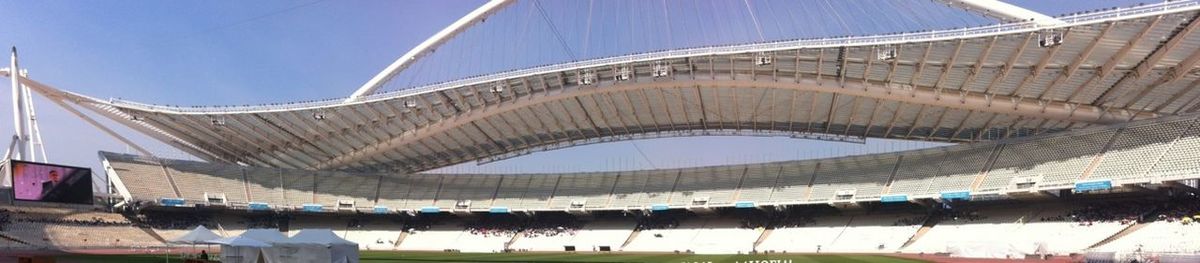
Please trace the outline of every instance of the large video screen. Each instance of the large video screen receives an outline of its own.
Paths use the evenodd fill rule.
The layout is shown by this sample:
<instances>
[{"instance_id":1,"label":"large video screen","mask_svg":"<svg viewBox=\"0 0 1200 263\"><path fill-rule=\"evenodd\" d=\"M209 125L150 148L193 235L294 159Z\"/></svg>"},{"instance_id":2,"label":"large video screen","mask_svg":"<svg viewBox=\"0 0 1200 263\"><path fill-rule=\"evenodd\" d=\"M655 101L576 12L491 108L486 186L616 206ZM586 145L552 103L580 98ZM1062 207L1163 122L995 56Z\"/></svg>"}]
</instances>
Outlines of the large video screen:
<instances>
[{"instance_id":1,"label":"large video screen","mask_svg":"<svg viewBox=\"0 0 1200 263\"><path fill-rule=\"evenodd\" d=\"M15 200L24 201L53 202L79 204L93 204L92 175L90 168L73 167L13 160L10 167Z\"/></svg>"}]
</instances>

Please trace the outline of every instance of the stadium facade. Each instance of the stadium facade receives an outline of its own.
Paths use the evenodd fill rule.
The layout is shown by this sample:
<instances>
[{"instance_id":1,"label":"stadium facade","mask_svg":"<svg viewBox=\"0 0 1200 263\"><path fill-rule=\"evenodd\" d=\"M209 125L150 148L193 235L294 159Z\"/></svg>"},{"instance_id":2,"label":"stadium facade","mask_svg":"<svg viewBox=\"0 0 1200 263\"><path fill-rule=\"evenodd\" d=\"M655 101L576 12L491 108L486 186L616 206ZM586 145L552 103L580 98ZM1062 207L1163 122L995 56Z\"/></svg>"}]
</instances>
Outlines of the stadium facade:
<instances>
[{"instance_id":1,"label":"stadium facade","mask_svg":"<svg viewBox=\"0 0 1200 263\"><path fill-rule=\"evenodd\" d=\"M1187 254L1182 260L1194 260L1200 244L1187 236L1200 233L1191 213L1199 213L1200 145L1200 76L1192 73L1200 59L1200 1L1168 2L972 28L874 36L812 39L664 51L522 69L391 92L357 94L347 99L256 106L182 107L99 99L56 88L23 76L11 78L61 105L78 105L207 161L163 160L136 146L143 156L101 152L100 159L110 179L115 208L127 210L127 216L94 215L108 235L92 241L64 241L63 234L92 227L58 223L72 214L49 208L13 208L56 220L17 220L15 231L0 230L0 245L61 247L80 246L154 246L180 231L171 221L213 225L227 236L265 227L287 232L305 228L330 228L366 249L471 252L530 251L617 251L734 254L767 252L932 253L995 258L1088 253L1097 257ZM844 141L878 138L952 142L956 145L909 151L809 160L672 169L544 174L428 174L420 172L469 161L488 162L542 150L618 140L697 135L779 136ZM473 22L490 11L482 9L463 19ZM101 128L125 142L124 136Z\"/></svg>"},{"instance_id":2,"label":"stadium facade","mask_svg":"<svg viewBox=\"0 0 1200 263\"><path fill-rule=\"evenodd\" d=\"M1196 4L1189 1L1177 1L1061 17L1062 23L1047 26L1029 21L974 28L889 35L789 41L666 51L561 64L501 73L355 98L273 105L221 107L176 107L95 98L68 92L25 78L20 80L46 96L80 105L208 161L270 167L335 170L417 172L473 160L490 161L535 151L596 142L656 137L730 134L787 136L852 141L870 137L957 142L985 141L1172 115L1195 109L1200 93L1189 89L1197 78L1188 71L1197 63Z\"/></svg>"}]
</instances>

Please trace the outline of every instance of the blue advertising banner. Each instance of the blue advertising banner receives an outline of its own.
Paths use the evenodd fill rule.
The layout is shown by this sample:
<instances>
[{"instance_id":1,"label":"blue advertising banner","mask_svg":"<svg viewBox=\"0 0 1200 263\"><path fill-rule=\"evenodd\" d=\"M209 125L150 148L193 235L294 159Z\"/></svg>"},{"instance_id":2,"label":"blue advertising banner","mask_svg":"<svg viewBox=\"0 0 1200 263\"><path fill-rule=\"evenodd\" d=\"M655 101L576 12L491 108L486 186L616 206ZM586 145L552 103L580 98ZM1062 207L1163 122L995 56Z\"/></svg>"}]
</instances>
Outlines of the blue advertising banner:
<instances>
[{"instance_id":1,"label":"blue advertising banner","mask_svg":"<svg viewBox=\"0 0 1200 263\"><path fill-rule=\"evenodd\" d=\"M664 211L669 210L669 206L665 204L654 204L653 206L652 204L650 210L653 211Z\"/></svg>"},{"instance_id":2,"label":"blue advertising banner","mask_svg":"<svg viewBox=\"0 0 1200 263\"><path fill-rule=\"evenodd\" d=\"M185 204L185 200L181 198L161 198L160 200L160 204L164 206L184 206Z\"/></svg>"},{"instance_id":3,"label":"blue advertising banner","mask_svg":"<svg viewBox=\"0 0 1200 263\"><path fill-rule=\"evenodd\" d=\"M260 202L250 202L252 203L248 203L248 210L260 211L269 210L270 206L266 203Z\"/></svg>"},{"instance_id":4,"label":"blue advertising banner","mask_svg":"<svg viewBox=\"0 0 1200 263\"><path fill-rule=\"evenodd\" d=\"M509 213L509 209L506 207L492 207L489 209L489 213L500 214Z\"/></svg>"},{"instance_id":5,"label":"blue advertising banner","mask_svg":"<svg viewBox=\"0 0 1200 263\"><path fill-rule=\"evenodd\" d=\"M431 207L423 207L420 209L420 213L439 213L441 212L439 207L433 206L429 206Z\"/></svg>"},{"instance_id":6,"label":"blue advertising banner","mask_svg":"<svg viewBox=\"0 0 1200 263\"><path fill-rule=\"evenodd\" d=\"M389 209L385 206L377 206L373 207L373 212L376 214L385 214L389 212Z\"/></svg>"},{"instance_id":7,"label":"blue advertising banner","mask_svg":"<svg viewBox=\"0 0 1200 263\"><path fill-rule=\"evenodd\" d=\"M302 207L302 211L309 212L319 212L323 211L323 206L319 204L304 204Z\"/></svg>"},{"instance_id":8,"label":"blue advertising banner","mask_svg":"<svg viewBox=\"0 0 1200 263\"><path fill-rule=\"evenodd\" d=\"M755 208L756 206L754 202L750 201L740 201L735 203L735 208Z\"/></svg>"},{"instance_id":9,"label":"blue advertising banner","mask_svg":"<svg viewBox=\"0 0 1200 263\"><path fill-rule=\"evenodd\" d=\"M889 195L881 196L880 202L884 203L897 203L906 202L909 200L907 195L902 194L898 194L896 195Z\"/></svg>"},{"instance_id":10,"label":"blue advertising banner","mask_svg":"<svg viewBox=\"0 0 1200 263\"><path fill-rule=\"evenodd\" d=\"M970 191L946 191L940 193L941 199L946 200L970 200Z\"/></svg>"},{"instance_id":11,"label":"blue advertising banner","mask_svg":"<svg viewBox=\"0 0 1200 263\"><path fill-rule=\"evenodd\" d=\"M1111 180L1098 180L1098 181L1076 182L1074 192L1083 192L1105 190L1109 190L1113 188Z\"/></svg>"}]
</instances>

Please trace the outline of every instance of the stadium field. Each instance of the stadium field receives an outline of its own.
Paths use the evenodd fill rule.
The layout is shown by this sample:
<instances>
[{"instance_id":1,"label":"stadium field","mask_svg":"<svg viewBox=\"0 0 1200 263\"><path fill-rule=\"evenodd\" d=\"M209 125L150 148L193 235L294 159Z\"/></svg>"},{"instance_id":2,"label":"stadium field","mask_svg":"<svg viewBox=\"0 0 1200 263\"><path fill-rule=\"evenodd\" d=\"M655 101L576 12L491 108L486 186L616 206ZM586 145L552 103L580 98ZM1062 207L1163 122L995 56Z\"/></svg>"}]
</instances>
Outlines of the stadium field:
<instances>
[{"instance_id":1,"label":"stadium field","mask_svg":"<svg viewBox=\"0 0 1200 263\"><path fill-rule=\"evenodd\" d=\"M668 254L578 254L556 253L519 253L509 254L475 253L401 252L374 252L362 251L361 262L381 263L386 262L516 262L547 263L558 262L569 263L638 262L654 263L658 262L683 263L799 263L905 263L926 262L918 260L876 255L802 255L798 254L780 255L690 255ZM114 263L118 262L141 263L157 263L166 262L163 256L145 255L72 255L60 257L61 262L81 262ZM174 259L169 262L179 262Z\"/></svg>"}]
</instances>

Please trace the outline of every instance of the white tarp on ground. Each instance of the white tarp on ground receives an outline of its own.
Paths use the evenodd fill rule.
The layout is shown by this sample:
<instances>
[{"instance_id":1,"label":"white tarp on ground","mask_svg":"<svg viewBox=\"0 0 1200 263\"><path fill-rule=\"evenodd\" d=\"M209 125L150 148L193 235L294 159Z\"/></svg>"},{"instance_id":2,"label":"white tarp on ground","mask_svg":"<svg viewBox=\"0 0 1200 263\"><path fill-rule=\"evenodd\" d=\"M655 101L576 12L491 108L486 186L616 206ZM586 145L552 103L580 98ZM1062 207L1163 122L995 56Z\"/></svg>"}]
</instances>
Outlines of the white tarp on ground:
<instances>
[{"instance_id":1,"label":"white tarp on ground","mask_svg":"<svg viewBox=\"0 0 1200 263\"><path fill-rule=\"evenodd\" d=\"M297 255L304 255L300 258L292 258L299 261L290 260L287 262L319 262L342 263L359 263L358 244L339 237L329 229L304 229L292 236L286 243L285 247L293 246L297 248Z\"/></svg>"},{"instance_id":2,"label":"white tarp on ground","mask_svg":"<svg viewBox=\"0 0 1200 263\"><path fill-rule=\"evenodd\" d=\"M221 244L221 262L226 263L256 263L260 262L260 258L266 259L260 256L264 248L271 248L270 244L246 237L237 236L235 237L228 237L210 241L211 244Z\"/></svg>"},{"instance_id":3,"label":"white tarp on ground","mask_svg":"<svg viewBox=\"0 0 1200 263\"><path fill-rule=\"evenodd\" d=\"M282 249L280 244L287 242L288 238L279 231L275 229L249 229L239 236L263 242L271 245L271 247L262 248L260 249L267 263L279 263L288 262L283 260Z\"/></svg>"},{"instance_id":4,"label":"white tarp on ground","mask_svg":"<svg viewBox=\"0 0 1200 263\"><path fill-rule=\"evenodd\" d=\"M185 234L181 236L174 239L170 240L171 243L184 244L203 244L210 241L222 238L221 236L202 226L197 226L197 227Z\"/></svg>"}]
</instances>

